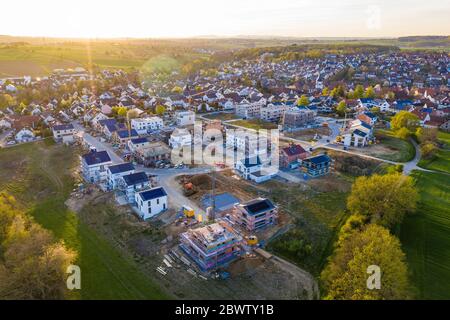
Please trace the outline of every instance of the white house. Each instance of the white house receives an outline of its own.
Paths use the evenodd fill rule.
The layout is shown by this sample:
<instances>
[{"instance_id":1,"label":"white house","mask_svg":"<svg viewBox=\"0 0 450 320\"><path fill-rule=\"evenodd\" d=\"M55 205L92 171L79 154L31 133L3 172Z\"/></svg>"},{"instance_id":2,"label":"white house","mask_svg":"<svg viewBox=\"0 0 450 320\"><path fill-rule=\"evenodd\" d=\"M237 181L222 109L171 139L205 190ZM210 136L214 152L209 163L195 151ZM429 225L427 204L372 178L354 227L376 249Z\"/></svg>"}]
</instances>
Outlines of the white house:
<instances>
[{"instance_id":1,"label":"white house","mask_svg":"<svg viewBox=\"0 0 450 320\"><path fill-rule=\"evenodd\" d=\"M107 170L108 184L108 188L109 190L113 190L117 188L119 179L123 177L124 176L131 174L135 172L135 169L132 163L120 163L122 164L113 165L108 167Z\"/></svg>"},{"instance_id":2,"label":"white house","mask_svg":"<svg viewBox=\"0 0 450 320\"><path fill-rule=\"evenodd\" d=\"M129 140L127 144L128 144L128 149L133 153L137 151L138 149L143 148L144 148L150 145L150 140L149 142L147 138L136 138Z\"/></svg>"},{"instance_id":3,"label":"white house","mask_svg":"<svg viewBox=\"0 0 450 320\"><path fill-rule=\"evenodd\" d=\"M148 134L150 131L159 130L163 128L163 121L161 118L157 117L148 117L146 118L140 118L132 119L131 122L131 127L137 131L137 133L141 135Z\"/></svg>"},{"instance_id":4,"label":"white house","mask_svg":"<svg viewBox=\"0 0 450 320\"><path fill-rule=\"evenodd\" d=\"M136 193L135 198L139 214L144 220L152 217L164 211L168 208L168 197L166 191L161 187L157 187L152 189Z\"/></svg>"},{"instance_id":5,"label":"white house","mask_svg":"<svg viewBox=\"0 0 450 320\"><path fill-rule=\"evenodd\" d=\"M112 161L107 151L94 151L89 153L82 156L81 164L82 168L82 173L85 180L91 183L103 182L107 181L108 176L107 171L108 166L112 165Z\"/></svg>"},{"instance_id":6,"label":"white house","mask_svg":"<svg viewBox=\"0 0 450 320\"><path fill-rule=\"evenodd\" d=\"M149 178L145 172L137 172L121 177L118 182L118 189L122 191L125 195L127 202L131 204L135 204L135 196L136 192L140 192L144 190L147 190L151 188L151 184Z\"/></svg>"},{"instance_id":7,"label":"white house","mask_svg":"<svg viewBox=\"0 0 450 320\"><path fill-rule=\"evenodd\" d=\"M178 126L182 126L193 125L195 122L195 113L191 111L179 111L175 113L176 117L176 125Z\"/></svg>"},{"instance_id":8,"label":"white house","mask_svg":"<svg viewBox=\"0 0 450 320\"><path fill-rule=\"evenodd\" d=\"M25 142L33 141L35 138L33 131L27 128L22 128L15 136L15 140L20 143Z\"/></svg>"},{"instance_id":9,"label":"white house","mask_svg":"<svg viewBox=\"0 0 450 320\"><path fill-rule=\"evenodd\" d=\"M57 141L61 141L64 143L72 143L74 140L74 136L76 132L75 127L71 124L68 124L64 125L57 125L52 128L53 136L56 142Z\"/></svg>"},{"instance_id":10,"label":"white house","mask_svg":"<svg viewBox=\"0 0 450 320\"><path fill-rule=\"evenodd\" d=\"M169 146L174 149L183 148L183 146L190 146L192 143L192 137L188 130L183 128L176 128L173 132L169 140Z\"/></svg>"},{"instance_id":11,"label":"white house","mask_svg":"<svg viewBox=\"0 0 450 320\"><path fill-rule=\"evenodd\" d=\"M269 167L264 168L259 156L254 156L252 157L248 157L244 159L238 160L235 164L235 169L240 176L247 180L250 180L259 183L270 180L277 172Z\"/></svg>"},{"instance_id":12,"label":"white house","mask_svg":"<svg viewBox=\"0 0 450 320\"><path fill-rule=\"evenodd\" d=\"M4 128L9 129L13 126L12 125L11 122L4 119L3 119L1 120L0 121L0 129Z\"/></svg>"}]
</instances>

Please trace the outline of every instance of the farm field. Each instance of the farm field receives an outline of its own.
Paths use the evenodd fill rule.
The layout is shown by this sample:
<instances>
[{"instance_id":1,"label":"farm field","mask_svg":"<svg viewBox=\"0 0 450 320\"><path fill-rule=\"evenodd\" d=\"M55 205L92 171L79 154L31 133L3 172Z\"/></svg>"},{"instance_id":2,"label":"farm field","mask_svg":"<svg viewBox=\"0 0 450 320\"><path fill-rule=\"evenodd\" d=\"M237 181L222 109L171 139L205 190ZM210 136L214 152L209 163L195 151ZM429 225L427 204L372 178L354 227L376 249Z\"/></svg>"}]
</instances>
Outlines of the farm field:
<instances>
[{"instance_id":1,"label":"farm field","mask_svg":"<svg viewBox=\"0 0 450 320\"><path fill-rule=\"evenodd\" d=\"M84 223L76 213L69 210L65 205L66 201L74 186L75 181L72 174L79 161L77 155L64 146L56 145L49 139L42 142L27 144L7 149L0 150L0 191L5 191L15 196L24 211L28 212L35 220L45 228L52 231L57 238L64 240L67 246L78 252L78 263L82 271L82 290L70 294L69 298L74 299L163 299L168 297L147 275L140 271L131 257L124 256L105 239Z\"/></svg>"},{"instance_id":2,"label":"farm field","mask_svg":"<svg viewBox=\"0 0 450 320\"><path fill-rule=\"evenodd\" d=\"M401 226L400 235L400 239L404 250L406 254L412 281L417 290L417 298L424 299L450 299L450 189L450 185L448 176L440 174L414 171L413 176L416 180L419 189L420 199L417 212L413 215L407 216Z\"/></svg>"},{"instance_id":3,"label":"farm field","mask_svg":"<svg viewBox=\"0 0 450 320\"><path fill-rule=\"evenodd\" d=\"M429 160L423 159L418 163L419 166L426 169L445 172L450 173L450 133L440 132L438 134L438 139L442 146L437 152L434 158Z\"/></svg>"},{"instance_id":4,"label":"farm field","mask_svg":"<svg viewBox=\"0 0 450 320\"><path fill-rule=\"evenodd\" d=\"M98 41L100 42L70 42L33 45L29 44L0 44L0 77L11 77L27 75L34 76L44 76L59 68L67 69L68 68L83 67L88 69L97 67L104 68L129 70L133 69L145 72L169 72L180 69L183 63L189 60L202 57L202 54L195 54L189 51L173 53L173 49L165 47L155 48L150 43L141 45L125 41L111 42Z\"/></svg>"}]
</instances>

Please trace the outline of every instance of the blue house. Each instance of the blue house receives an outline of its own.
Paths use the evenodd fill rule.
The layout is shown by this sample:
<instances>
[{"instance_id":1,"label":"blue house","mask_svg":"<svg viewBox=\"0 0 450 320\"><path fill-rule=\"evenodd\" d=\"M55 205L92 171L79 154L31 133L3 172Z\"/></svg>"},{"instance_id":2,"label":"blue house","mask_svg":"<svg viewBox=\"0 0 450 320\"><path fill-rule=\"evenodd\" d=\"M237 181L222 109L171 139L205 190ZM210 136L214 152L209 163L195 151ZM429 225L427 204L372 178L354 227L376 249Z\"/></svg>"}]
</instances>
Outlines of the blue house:
<instances>
[{"instance_id":1,"label":"blue house","mask_svg":"<svg viewBox=\"0 0 450 320\"><path fill-rule=\"evenodd\" d=\"M311 157L310 157L303 160L302 161L301 167L303 171L311 177L316 177L323 176L329 173L330 171L330 167L332 162L331 158L327 155L326 154L323 154Z\"/></svg>"}]
</instances>

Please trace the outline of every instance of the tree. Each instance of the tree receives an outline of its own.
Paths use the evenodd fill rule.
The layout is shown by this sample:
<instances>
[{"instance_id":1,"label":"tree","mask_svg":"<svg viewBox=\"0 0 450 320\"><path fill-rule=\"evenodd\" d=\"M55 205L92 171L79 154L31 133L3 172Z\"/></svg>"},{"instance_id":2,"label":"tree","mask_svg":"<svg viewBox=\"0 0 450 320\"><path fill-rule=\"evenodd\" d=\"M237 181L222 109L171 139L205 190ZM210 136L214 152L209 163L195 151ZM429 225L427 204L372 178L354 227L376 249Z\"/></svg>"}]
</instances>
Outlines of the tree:
<instances>
[{"instance_id":1,"label":"tree","mask_svg":"<svg viewBox=\"0 0 450 320\"><path fill-rule=\"evenodd\" d=\"M15 208L16 204L14 198L3 193L0 198L0 299L64 299L66 292L66 269L76 258L75 252L67 249L62 242L56 242L51 234Z\"/></svg>"},{"instance_id":2,"label":"tree","mask_svg":"<svg viewBox=\"0 0 450 320\"><path fill-rule=\"evenodd\" d=\"M434 144L430 142L426 142L421 144L420 148L422 156L425 159L433 159L438 149L435 144Z\"/></svg>"},{"instance_id":3,"label":"tree","mask_svg":"<svg viewBox=\"0 0 450 320\"><path fill-rule=\"evenodd\" d=\"M415 211L418 198L418 193L416 189L412 178L398 173L394 173L383 175L374 175L370 177L361 177L357 178L352 187L351 193L347 200L347 208L352 214L365 216L369 218L370 222L379 224L388 228L392 228L403 220L404 215Z\"/></svg>"},{"instance_id":4,"label":"tree","mask_svg":"<svg viewBox=\"0 0 450 320\"><path fill-rule=\"evenodd\" d=\"M427 142L432 143L436 143L438 139L438 129L436 128L423 128L419 127L416 131L416 135L420 143L424 143Z\"/></svg>"},{"instance_id":5,"label":"tree","mask_svg":"<svg viewBox=\"0 0 450 320\"><path fill-rule=\"evenodd\" d=\"M303 95L298 99L297 104L299 106L300 106L304 107L309 105L309 98L305 95Z\"/></svg>"},{"instance_id":6,"label":"tree","mask_svg":"<svg viewBox=\"0 0 450 320\"><path fill-rule=\"evenodd\" d=\"M406 299L411 298L409 292L411 287L408 280L407 267L405 261L405 254L402 252L400 242L397 238L391 235L388 230L380 226L372 224L368 226L362 231L357 231L352 234L336 249L335 253L322 273L321 278L324 284L326 291L325 299L358 300L389 300ZM380 288L371 290L368 288L369 276L368 270L369 266L375 266L380 268L381 274Z\"/></svg>"},{"instance_id":7,"label":"tree","mask_svg":"<svg viewBox=\"0 0 450 320\"><path fill-rule=\"evenodd\" d=\"M155 109L155 113L160 116L162 116L165 112L166 110L164 106L162 105L157 105Z\"/></svg>"},{"instance_id":8,"label":"tree","mask_svg":"<svg viewBox=\"0 0 450 320\"><path fill-rule=\"evenodd\" d=\"M322 90L322 95L324 96L328 96L329 94L329 89L330 88L326 87Z\"/></svg>"},{"instance_id":9,"label":"tree","mask_svg":"<svg viewBox=\"0 0 450 320\"><path fill-rule=\"evenodd\" d=\"M364 95L365 98L371 98L371 99L375 98L375 92L373 87L371 86L370 86L366 88Z\"/></svg>"},{"instance_id":10,"label":"tree","mask_svg":"<svg viewBox=\"0 0 450 320\"><path fill-rule=\"evenodd\" d=\"M395 115L391 120L391 126L392 130L396 131L402 128L406 128L412 133L414 133L416 129L419 125L419 118L415 115L409 112L405 111L401 111Z\"/></svg>"},{"instance_id":11,"label":"tree","mask_svg":"<svg viewBox=\"0 0 450 320\"><path fill-rule=\"evenodd\" d=\"M406 140L407 139L411 136L411 131L406 128L407 127L403 127L399 129L395 132L395 134L398 138Z\"/></svg>"},{"instance_id":12,"label":"tree","mask_svg":"<svg viewBox=\"0 0 450 320\"><path fill-rule=\"evenodd\" d=\"M183 89L181 87L177 86L175 86L172 90L173 93L181 94L183 91Z\"/></svg>"},{"instance_id":13,"label":"tree","mask_svg":"<svg viewBox=\"0 0 450 320\"><path fill-rule=\"evenodd\" d=\"M344 115L347 110L347 106L345 101L343 99L342 102L341 100L336 108L336 112L337 112L339 116L344 116Z\"/></svg>"},{"instance_id":14,"label":"tree","mask_svg":"<svg viewBox=\"0 0 450 320\"><path fill-rule=\"evenodd\" d=\"M364 97L364 87L361 85L357 85L355 88L353 95L354 99L360 99Z\"/></svg>"}]
</instances>

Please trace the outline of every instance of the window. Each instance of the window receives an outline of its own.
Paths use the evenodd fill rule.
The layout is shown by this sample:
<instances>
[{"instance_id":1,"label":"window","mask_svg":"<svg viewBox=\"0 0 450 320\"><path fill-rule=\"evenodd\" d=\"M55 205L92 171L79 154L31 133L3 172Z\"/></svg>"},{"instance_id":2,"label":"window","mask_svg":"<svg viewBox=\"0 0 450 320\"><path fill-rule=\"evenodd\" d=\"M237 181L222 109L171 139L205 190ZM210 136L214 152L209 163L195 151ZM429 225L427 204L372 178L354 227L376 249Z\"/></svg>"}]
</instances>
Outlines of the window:
<instances>
[{"instance_id":1,"label":"window","mask_svg":"<svg viewBox=\"0 0 450 320\"><path fill-rule=\"evenodd\" d=\"M160 199L157 199L157 205L161 204L160 203Z\"/></svg>"}]
</instances>

